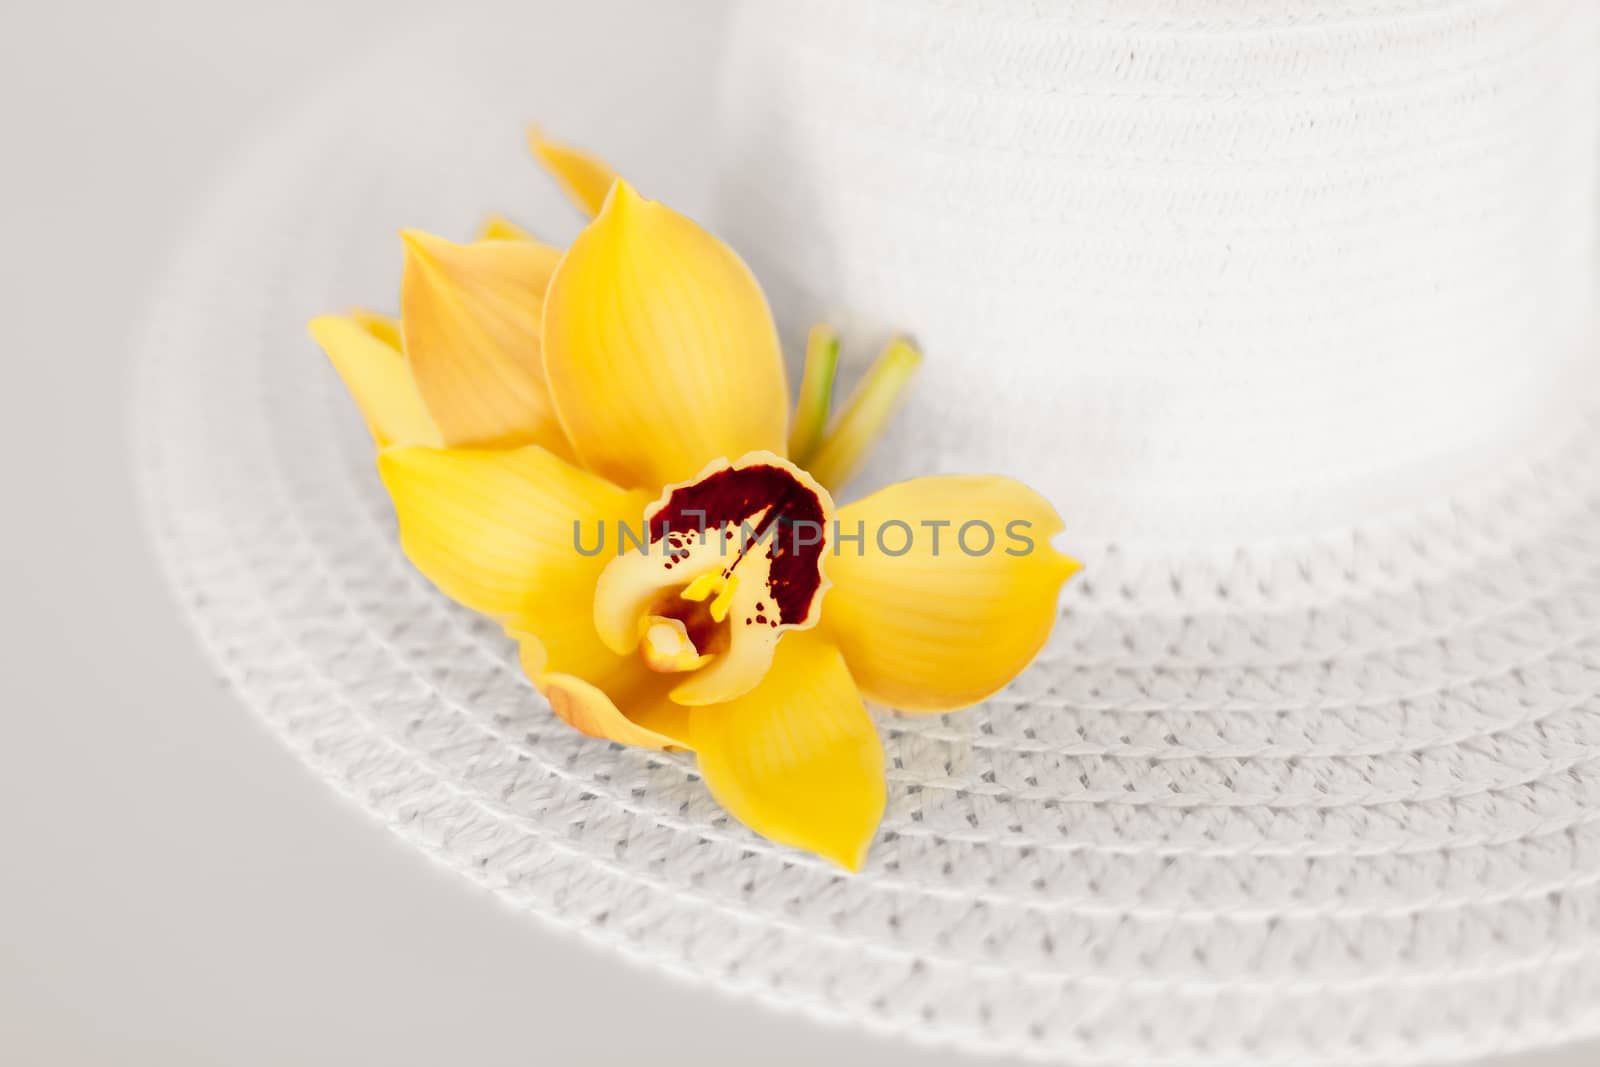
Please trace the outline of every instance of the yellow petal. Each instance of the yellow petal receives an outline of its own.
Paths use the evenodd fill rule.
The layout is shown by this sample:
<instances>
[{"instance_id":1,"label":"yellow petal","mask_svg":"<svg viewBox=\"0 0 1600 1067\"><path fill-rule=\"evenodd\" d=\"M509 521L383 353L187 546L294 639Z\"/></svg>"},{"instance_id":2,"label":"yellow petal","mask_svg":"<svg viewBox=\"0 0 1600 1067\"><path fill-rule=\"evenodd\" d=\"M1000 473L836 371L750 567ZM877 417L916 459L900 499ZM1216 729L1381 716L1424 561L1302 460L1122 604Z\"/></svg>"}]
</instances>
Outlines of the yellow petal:
<instances>
[{"instance_id":1,"label":"yellow petal","mask_svg":"<svg viewBox=\"0 0 1600 1067\"><path fill-rule=\"evenodd\" d=\"M567 448L550 406L540 354L540 324L546 287L560 252L535 242L494 240L461 245L419 232L408 230L402 286L402 315L405 350L419 393L449 446L501 446L533 442L563 453Z\"/></svg>"},{"instance_id":2,"label":"yellow petal","mask_svg":"<svg viewBox=\"0 0 1600 1067\"><path fill-rule=\"evenodd\" d=\"M688 749L688 745L679 737L652 729L630 719L604 691L576 676L560 674L547 674L540 677L540 687L557 716L585 735L637 747L666 750Z\"/></svg>"},{"instance_id":3,"label":"yellow petal","mask_svg":"<svg viewBox=\"0 0 1600 1067\"><path fill-rule=\"evenodd\" d=\"M612 553L596 549L596 527L636 521L648 498L627 492L572 466L535 445L507 451L444 450L420 448L389 449L380 456L379 469L395 505L403 548L415 566L451 598L502 623L510 630L539 637L549 656L545 669L595 678L619 659L600 642L593 623L594 589Z\"/></svg>"},{"instance_id":4,"label":"yellow petal","mask_svg":"<svg viewBox=\"0 0 1600 1067\"><path fill-rule=\"evenodd\" d=\"M658 749L688 749L689 724L687 710L666 700L664 683L645 677L634 661L621 661L602 679L605 687L575 675L548 671L548 653L537 639L525 636L520 647L523 670L550 702L553 713L584 735L639 747Z\"/></svg>"},{"instance_id":5,"label":"yellow petal","mask_svg":"<svg viewBox=\"0 0 1600 1067\"><path fill-rule=\"evenodd\" d=\"M772 669L759 687L733 702L690 709L690 738L698 754L700 771L714 797L729 812L752 829L775 841L813 851L853 871L860 870L885 807L884 761L880 742L838 650L812 633L790 634L779 647Z\"/></svg>"},{"instance_id":6,"label":"yellow petal","mask_svg":"<svg viewBox=\"0 0 1600 1067\"><path fill-rule=\"evenodd\" d=\"M789 441L789 457L797 464L805 466L822 439L829 414L839 355L839 343L837 335L830 327L820 324L813 327L808 337L803 375L796 407L796 414Z\"/></svg>"},{"instance_id":7,"label":"yellow petal","mask_svg":"<svg viewBox=\"0 0 1600 1067\"><path fill-rule=\"evenodd\" d=\"M616 178L615 172L603 161L591 154L545 138L536 126L528 131L529 148L537 160L555 179L565 194L585 215L592 217L599 212Z\"/></svg>"},{"instance_id":8,"label":"yellow petal","mask_svg":"<svg viewBox=\"0 0 1600 1067\"><path fill-rule=\"evenodd\" d=\"M396 444L442 445L442 439L423 405L400 350L388 341L386 321L380 317L363 313L346 316L321 316L308 324L311 334L327 355L358 406L375 441L381 447Z\"/></svg>"},{"instance_id":9,"label":"yellow petal","mask_svg":"<svg viewBox=\"0 0 1600 1067\"><path fill-rule=\"evenodd\" d=\"M921 354L905 339L897 339L889 345L854 392L835 424L817 447L806 465L815 478L831 490L839 489L857 472L898 406L905 389L921 362Z\"/></svg>"},{"instance_id":10,"label":"yellow petal","mask_svg":"<svg viewBox=\"0 0 1600 1067\"><path fill-rule=\"evenodd\" d=\"M910 711L946 711L976 703L1003 687L1027 666L1047 639L1057 616L1060 587L1081 565L1050 547L1050 538L1062 529L1062 522L1050 504L1027 486L999 476L942 476L901 482L840 510L834 556L826 562L833 586L822 607L822 629L840 645L857 685L872 700Z\"/></svg>"},{"instance_id":11,"label":"yellow petal","mask_svg":"<svg viewBox=\"0 0 1600 1067\"><path fill-rule=\"evenodd\" d=\"M509 240L531 242L537 242L530 232L503 216L496 214L487 218L480 227L476 237L477 241L498 240Z\"/></svg>"},{"instance_id":12,"label":"yellow petal","mask_svg":"<svg viewBox=\"0 0 1600 1067\"><path fill-rule=\"evenodd\" d=\"M641 197L620 181L599 216L575 241L559 265L547 293L544 321L544 359L552 401L578 457L588 466L621 485L653 489L694 476L709 460L760 450L782 455L786 444L787 388L775 327L758 284L741 260L726 246L684 216Z\"/></svg>"},{"instance_id":13,"label":"yellow petal","mask_svg":"<svg viewBox=\"0 0 1600 1067\"><path fill-rule=\"evenodd\" d=\"M365 330L398 354L403 353L403 345L399 318L362 309L355 309L349 316Z\"/></svg>"}]
</instances>

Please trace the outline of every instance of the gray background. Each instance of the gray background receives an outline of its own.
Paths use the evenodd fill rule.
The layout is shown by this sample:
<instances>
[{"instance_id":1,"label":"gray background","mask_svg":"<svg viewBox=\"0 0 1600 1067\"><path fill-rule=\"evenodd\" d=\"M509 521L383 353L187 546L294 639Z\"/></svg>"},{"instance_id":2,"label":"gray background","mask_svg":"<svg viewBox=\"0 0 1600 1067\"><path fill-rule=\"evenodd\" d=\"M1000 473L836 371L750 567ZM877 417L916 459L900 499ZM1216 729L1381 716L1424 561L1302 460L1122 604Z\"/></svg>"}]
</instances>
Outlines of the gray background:
<instances>
[{"instance_id":1,"label":"gray background","mask_svg":"<svg viewBox=\"0 0 1600 1067\"><path fill-rule=\"evenodd\" d=\"M378 28L425 9L411 0L263 3L177 1L8 7L0 37L0 151L5 175L0 207L0 429L5 479L0 495L0 648L0 1062L11 1064L565 1064L985 1064L771 1013L637 969L502 909L491 898L428 864L317 782L224 692L178 620L143 540L129 479L124 407L130 334L182 222L221 164L263 115L363 50ZM1500 1063L1568 1067L1600 1061L1594 1049Z\"/></svg>"}]
</instances>

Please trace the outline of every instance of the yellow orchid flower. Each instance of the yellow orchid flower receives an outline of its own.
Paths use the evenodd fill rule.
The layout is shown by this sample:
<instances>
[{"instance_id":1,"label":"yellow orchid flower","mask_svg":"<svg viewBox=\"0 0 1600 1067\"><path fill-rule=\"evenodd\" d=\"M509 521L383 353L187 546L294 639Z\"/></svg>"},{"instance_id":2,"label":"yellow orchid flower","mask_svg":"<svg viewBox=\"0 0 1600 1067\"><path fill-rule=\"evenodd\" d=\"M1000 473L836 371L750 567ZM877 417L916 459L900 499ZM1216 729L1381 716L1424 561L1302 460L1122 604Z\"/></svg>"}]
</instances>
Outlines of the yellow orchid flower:
<instances>
[{"instance_id":1,"label":"yellow orchid flower","mask_svg":"<svg viewBox=\"0 0 1600 1067\"><path fill-rule=\"evenodd\" d=\"M885 808L884 756L865 701L915 712L945 712L984 700L1026 667L1052 630L1061 586L1080 566L1048 544L1063 523L1043 497L999 475L910 479L839 508L830 493L853 473L921 358L907 342L893 342L836 419L828 421L838 342L826 328L812 333L794 428L777 332L759 284L735 252L686 217L641 196L596 159L533 135L533 150L593 220L560 256L498 219L469 246L408 234L400 323L367 315L318 319L311 327L353 393L380 448L379 471L396 507L403 550L452 599L498 620L520 645L522 667L558 716L585 734L635 746L694 751L704 782L721 805L756 832L859 870Z\"/></svg>"}]
</instances>

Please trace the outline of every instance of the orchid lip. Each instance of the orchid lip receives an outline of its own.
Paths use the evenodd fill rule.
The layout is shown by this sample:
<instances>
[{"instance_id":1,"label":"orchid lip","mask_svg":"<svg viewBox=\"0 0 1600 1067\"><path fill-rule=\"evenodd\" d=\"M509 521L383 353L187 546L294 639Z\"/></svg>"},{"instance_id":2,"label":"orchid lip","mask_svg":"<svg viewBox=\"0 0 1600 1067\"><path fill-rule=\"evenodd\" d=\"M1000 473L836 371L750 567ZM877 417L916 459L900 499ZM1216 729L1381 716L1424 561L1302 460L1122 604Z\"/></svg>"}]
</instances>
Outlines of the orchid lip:
<instances>
[{"instance_id":1,"label":"orchid lip","mask_svg":"<svg viewBox=\"0 0 1600 1067\"><path fill-rule=\"evenodd\" d=\"M645 543L639 551L609 561L596 588L595 622L602 639L618 654L638 653L652 670L686 675L671 697L684 705L731 700L761 681L784 632L814 627L826 581L823 571L826 537L811 545L776 536L783 524L797 522L825 531L832 500L806 473L772 453L756 452L735 461L715 460L696 479L670 486L644 514Z\"/></svg>"}]
</instances>

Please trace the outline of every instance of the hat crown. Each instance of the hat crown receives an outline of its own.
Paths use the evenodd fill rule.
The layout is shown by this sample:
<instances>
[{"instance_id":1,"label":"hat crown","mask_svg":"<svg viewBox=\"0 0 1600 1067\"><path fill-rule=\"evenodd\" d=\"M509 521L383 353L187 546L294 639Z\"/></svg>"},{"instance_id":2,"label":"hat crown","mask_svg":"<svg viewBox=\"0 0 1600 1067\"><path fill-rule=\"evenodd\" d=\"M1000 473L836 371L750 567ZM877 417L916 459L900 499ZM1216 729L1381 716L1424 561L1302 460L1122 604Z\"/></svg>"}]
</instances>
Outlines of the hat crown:
<instances>
[{"instance_id":1,"label":"hat crown","mask_svg":"<svg viewBox=\"0 0 1600 1067\"><path fill-rule=\"evenodd\" d=\"M1594 360L1600 272L1600 6L1585 0L1270 0L1027 2L1020 0L826 2L748 5L731 36L723 112L726 153L716 221L763 276L791 339L811 318L839 321L857 341L909 330L929 353L911 411L898 420L877 479L941 469L1015 473L1050 495L1079 535L1121 541L1228 543L1321 531L1406 503L1484 469L1564 421Z\"/></svg>"}]
</instances>

